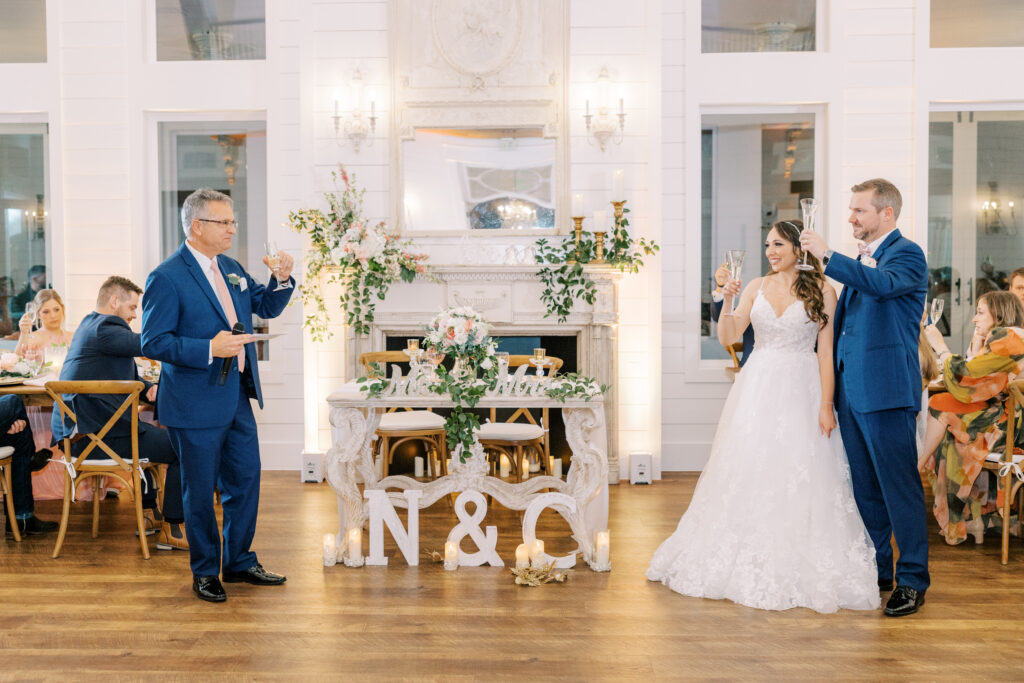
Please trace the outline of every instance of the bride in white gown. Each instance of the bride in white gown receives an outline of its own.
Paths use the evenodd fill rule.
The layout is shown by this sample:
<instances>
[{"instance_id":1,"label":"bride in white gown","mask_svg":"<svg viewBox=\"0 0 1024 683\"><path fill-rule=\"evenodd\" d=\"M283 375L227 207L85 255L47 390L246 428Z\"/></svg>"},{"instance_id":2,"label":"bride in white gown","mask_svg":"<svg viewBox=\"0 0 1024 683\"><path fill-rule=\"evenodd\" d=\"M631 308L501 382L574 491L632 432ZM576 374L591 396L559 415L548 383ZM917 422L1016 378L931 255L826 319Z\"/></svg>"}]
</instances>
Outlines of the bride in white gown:
<instances>
[{"instance_id":1,"label":"bride in white gown","mask_svg":"<svg viewBox=\"0 0 1024 683\"><path fill-rule=\"evenodd\" d=\"M656 550L646 576L684 595L729 600L752 607L773 610L807 607L822 613L841 609L877 609L880 604L874 551L854 501L848 463L833 412L832 318L837 299L834 289L826 283L813 256L814 271L800 272L795 267L800 257L798 222L781 222L773 226L766 243L766 255L774 272L747 285L735 314L720 317L719 338L724 344L737 341L749 322L754 326L756 346L727 398L707 465L698 482L690 504L673 535ZM729 282L722 311L729 311L740 283Z\"/></svg>"}]
</instances>

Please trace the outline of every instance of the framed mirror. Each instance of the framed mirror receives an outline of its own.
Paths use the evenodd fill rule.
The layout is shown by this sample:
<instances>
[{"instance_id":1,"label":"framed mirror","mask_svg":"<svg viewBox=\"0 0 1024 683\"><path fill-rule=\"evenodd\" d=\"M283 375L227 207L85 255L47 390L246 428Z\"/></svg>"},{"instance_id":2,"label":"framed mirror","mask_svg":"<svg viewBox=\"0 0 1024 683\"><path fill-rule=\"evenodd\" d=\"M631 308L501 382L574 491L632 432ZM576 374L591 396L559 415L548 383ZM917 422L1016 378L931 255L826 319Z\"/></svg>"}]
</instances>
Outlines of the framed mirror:
<instances>
[{"instance_id":1,"label":"framed mirror","mask_svg":"<svg viewBox=\"0 0 1024 683\"><path fill-rule=\"evenodd\" d=\"M520 232L534 234L538 231L554 232L557 228L556 207L559 188L556 169L556 141L545 136L542 127L515 128L417 128L413 137L402 141L403 170L402 175L403 202L402 215L405 232L413 234L458 232Z\"/></svg>"}]
</instances>

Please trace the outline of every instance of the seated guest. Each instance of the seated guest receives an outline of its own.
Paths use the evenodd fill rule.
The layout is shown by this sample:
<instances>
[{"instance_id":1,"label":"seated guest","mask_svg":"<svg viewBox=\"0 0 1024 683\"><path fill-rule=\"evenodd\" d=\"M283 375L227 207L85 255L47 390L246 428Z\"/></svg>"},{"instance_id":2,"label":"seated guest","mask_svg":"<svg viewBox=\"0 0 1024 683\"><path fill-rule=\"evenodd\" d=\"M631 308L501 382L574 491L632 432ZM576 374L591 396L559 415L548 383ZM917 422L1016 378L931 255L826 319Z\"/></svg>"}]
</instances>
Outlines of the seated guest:
<instances>
[{"instance_id":1,"label":"seated guest","mask_svg":"<svg viewBox=\"0 0 1024 683\"><path fill-rule=\"evenodd\" d=\"M723 263L714 274L716 288L712 293L712 300L710 308L711 321L718 323L723 305L724 296L721 289L731 277L730 269ZM742 341L743 349L739 358L739 364L742 368L753 349L755 342L753 325L749 325L743 332Z\"/></svg>"},{"instance_id":2,"label":"seated guest","mask_svg":"<svg viewBox=\"0 0 1024 683\"><path fill-rule=\"evenodd\" d=\"M44 352L50 346L67 346L71 341L74 334L64 329L65 318L65 307L59 294L53 289L43 289L38 292L33 300L35 307L35 322L27 315L23 315L19 322L20 334L16 351L20 356L36 350Z\"/></svg>"},{"instance_id":3,"label":"seated guest","mask_svg":"<svg viewBox=\"0 0 1024 683\"><path fill-rule=\"evenodd\" d=\"M23 535L33 535L45 533L55 530L59 525L55 522L49 522L38 519L34 514L34 504L32 486L32 459L36 452L33 434L25 408L20 397L13 395L0 396L0 446L9 446L14 448L11 467L12 483L12 496L19 532ZM11 520L7 519L6 524L7 532L11 532Z\"/></svg>"},{"instance_id":4,"label":"seated guest","mask_svg":"<svg viewBox=\"0 0 1024 683\"><path fill-rule=\"evenodd\" d=\"M28 271L28 281L23 289L13 296L8 303L10 313L12 318L21 316L25 309L26 304L33 300L37 293L45 289L46 283L46 268L42 265L32 265Z\"/></svg>"},{"instance_id":5,"label":"seated guest","mask_svg":"<svg viewBox=\"0 0 1024 683\"><path fill-rule=\"evenodd\" d=\"M999 527L998 500L1005 493L999 489L1002 480L981 468L988 454L1005 449L1006 418L1004 405L1006 386L1018 377L1024 364L1024 306L1011 292L988 292L978 300L974 334L983 340L975 355L968 357L952 354L933 325L927 328L929 339L938 354L947 391L930 398L928 425L919 465L928 477L934 497L933 511L947 544L961 544L970 533L979 544L986 529ZM1016 445L1024 445L1024 429L1017 429ZM1011 529L1017 524L1011 519Z\"/></svg>"},{"instance_id":6,"label":"seated guest","mask_svg":"<svg viewBox=\"0 0 1024 683\"><path fill-rule=\"evenodd\" d=\"M99 291L96 310L85 317L76 332L60 375L62 381L89 380L139 380L134 358L142 355L140 335L130 329L129 324L136 316L142 290L127 278L112 276L105 281ZM165 430L150 424L139 422L138 448L140 458L168 465L163 504L163 516L157 548L165 550L187 550L188 546L183 527L182 487L179 462ZM64 397L77 418L80 431L91 432L101 429L123 401L121 396L81 394ZM126 412L103 440L124 458L130 455L130 417ZM156 524L156 485L147 471L148 487L144 487L143 498L144 513L151 526ZM74 425L62 423L60 412L54 409L52 428L55 441L59 441ZM145 399L155 403L158 386L145 381ZM81 441L73 445L72 450L79 454L87 443ZM97 450L90 458L106 459L106 454Z\"/></svg>"},{"instance_id":7,"label":"seated guest","mask_svg":"<svg viewBox=\"0 0 1024 683\"><path fill-rule=\"evenodd\" d=\"M1009 282L1010 292L1014 294L1024 305L1024 267L1015 270L1010 274Z\"/></svg>"}]
</instances>

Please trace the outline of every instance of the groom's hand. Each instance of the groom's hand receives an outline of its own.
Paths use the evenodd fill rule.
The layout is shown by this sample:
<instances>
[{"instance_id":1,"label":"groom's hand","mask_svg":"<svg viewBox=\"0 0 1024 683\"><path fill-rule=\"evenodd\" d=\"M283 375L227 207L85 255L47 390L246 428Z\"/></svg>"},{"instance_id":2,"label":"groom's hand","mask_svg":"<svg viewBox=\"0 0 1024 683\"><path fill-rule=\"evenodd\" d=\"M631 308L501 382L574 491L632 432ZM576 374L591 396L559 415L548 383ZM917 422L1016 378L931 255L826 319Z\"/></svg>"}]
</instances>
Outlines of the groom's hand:
<instances>
[{"instance_id":1,"label":"groom's hand","mask_svg":"<svg viewBox=\"0 0 1024 683\"><path fill-rule=\"evenodd\" d=\"M822 236L814 231L804 230L800 235L800 245L803 250L813 255L820 260L829 247Z\"/></svg>"}]
</instances>

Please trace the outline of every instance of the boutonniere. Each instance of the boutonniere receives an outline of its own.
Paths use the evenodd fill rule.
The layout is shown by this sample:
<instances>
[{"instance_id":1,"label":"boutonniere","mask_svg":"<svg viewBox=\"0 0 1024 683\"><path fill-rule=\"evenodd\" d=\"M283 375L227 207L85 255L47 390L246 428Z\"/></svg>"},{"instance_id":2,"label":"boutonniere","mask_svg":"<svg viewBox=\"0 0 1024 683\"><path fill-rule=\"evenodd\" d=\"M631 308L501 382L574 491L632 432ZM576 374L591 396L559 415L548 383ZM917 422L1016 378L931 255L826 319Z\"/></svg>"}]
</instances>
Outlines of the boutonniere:
<instances>
[{"instance_id":1,"label":"boutonniere","mask_svg":"<svg viewBox=\"0 0 1024 683\"><path fill-rule=\"evenodd\" d=\"M240 291L246 291L247 287L247 281L237 274L229 273L226 277L230 284L240 288Z\"/></svg>"},{"instance_id":2,"label":"boutonniere","mask_svg":"<svg viewBox=\"0 0 1024 683\"><path fill-rule=\"evenodd\" d=\"M872 256L866 256L861 258L861 263L867 267L872 268L877 268L877 262Z\"/></svg>"}]
</instances>

